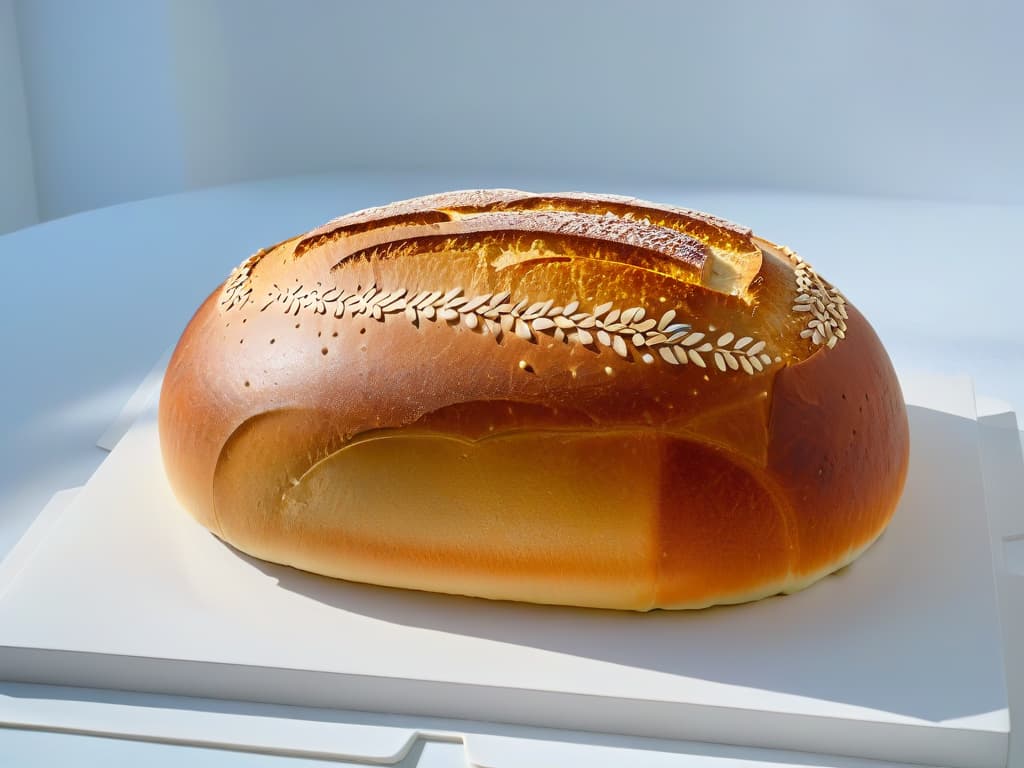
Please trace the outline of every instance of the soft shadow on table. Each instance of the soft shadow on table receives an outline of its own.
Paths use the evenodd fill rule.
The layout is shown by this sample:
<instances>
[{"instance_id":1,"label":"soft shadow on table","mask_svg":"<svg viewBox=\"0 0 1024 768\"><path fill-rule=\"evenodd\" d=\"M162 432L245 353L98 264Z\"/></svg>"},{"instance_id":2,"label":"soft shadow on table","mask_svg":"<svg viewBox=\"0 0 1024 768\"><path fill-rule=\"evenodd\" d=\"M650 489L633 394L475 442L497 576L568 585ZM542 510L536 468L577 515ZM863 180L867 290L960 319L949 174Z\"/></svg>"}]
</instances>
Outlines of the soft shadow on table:
<instances>
[{"instance_id":1,"label":"soft shadow on table","mask_svg":"<svg viewBox=\"0 0 1024 768\"><path fill-rule=\"evenodd\" d=\"M701 611L635 613L529 605L377 587L333 580L248 558L253 565L277 580L281 587L342 610L393 623L494 640L684 676L862 706L936 722L1004 709L1006 702L991 568L978 566L991 561L983 507L939 521L934 517L948 507L949 483L933 483L934 448L943 444L955 471L974 483L971 461L977 466L973 420L911 406L912 458L905 495L886 534L853 565L800 593L739 606L718 607ZM978 663L960 664L966 658L979 659L985 674L978 674ZM395 653L414 654L416 648L401 648Z\"/></svg>"}]
</instances>

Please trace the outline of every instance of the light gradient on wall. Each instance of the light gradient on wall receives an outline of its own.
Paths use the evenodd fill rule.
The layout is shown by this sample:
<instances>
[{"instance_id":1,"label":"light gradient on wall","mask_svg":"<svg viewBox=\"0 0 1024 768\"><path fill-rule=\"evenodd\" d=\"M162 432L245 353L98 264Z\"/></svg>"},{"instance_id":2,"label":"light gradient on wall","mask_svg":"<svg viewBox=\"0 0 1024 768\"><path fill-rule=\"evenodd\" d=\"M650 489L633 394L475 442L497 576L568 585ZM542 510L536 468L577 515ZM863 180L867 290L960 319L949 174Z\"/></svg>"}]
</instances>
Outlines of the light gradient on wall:
<instances>
[{"instance_id":1,"label":"light gradient on wall","mask_svg":"<svg viewBox=\"0 0 1024 768\"><path fill-rule=\"evenodd\" d=\"M298 0L92 0L16 0L41 214L44 218L139 197L255 178L326 171L423 172L498 184L510 175L535 174L570 185L629 187L630 180L677 184L769 188L954 200L1021 202L1024 171L1024 53L1016 38L1024 20L1024 5L1008 2L750 1L609 3L580 0L520 0L516 3Z\"/></svg>"},{"instance_id":2,"label":"light gradient on wall","mask_svg":"<svg viewBox=\"0 0 1024 768\"><path fill-rule=\"evenodd\" d=\"M35 223L38 216L31 147L21 65L20 48L16 29L13 0L0 0L0 234Z\"/></svg>"}]
</instances>

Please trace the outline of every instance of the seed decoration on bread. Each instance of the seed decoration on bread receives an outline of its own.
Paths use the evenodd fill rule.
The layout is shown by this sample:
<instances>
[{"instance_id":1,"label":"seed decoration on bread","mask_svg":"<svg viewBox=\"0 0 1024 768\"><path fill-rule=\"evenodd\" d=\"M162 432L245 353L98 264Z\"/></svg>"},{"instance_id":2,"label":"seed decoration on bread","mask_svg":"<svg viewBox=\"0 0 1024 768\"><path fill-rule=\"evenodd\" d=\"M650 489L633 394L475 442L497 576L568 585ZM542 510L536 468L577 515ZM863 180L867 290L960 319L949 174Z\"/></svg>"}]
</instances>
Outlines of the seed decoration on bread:
<instances>
[{"instance_id":1,"label":"seed decoration on bread","mask_svg":"<svg viewBox=\"0 0 1024 768\"><path fill-rule=\"evenodd\" d=\"M848 315L845 297L836 288L820 277L812 267L790 248L784 246L779 249L793 264L797 295L792 310L796 312L806 312L811 314L806 326L801 332L801 338L810 339L813 344L826 346L831 349L846 335Z\"/></svg>"},{"instance_id":2,"label":"seed decoration on bread","mask_svg":"<svg viewBox=\"0 0 1024 768\"><path fill-rule=\"evenodd\" d=\"M261 249L249 257L236 267L225 281L219 304L223 311L244 307L251 300L252 288L250 284L250 279L253 269L266 252Z\"/></svg>"},{"instance_id":3,"label":"seed decoration on bread","mask_svg":"<svg viewBox=\"0 0 1024 768\"><path fill-rule=\"evenodd\" d=\"M761 372L773 362L765 341L728 332L694 331L689 323L676 322L677 310L669 309L659 317L649 316L645 307L615 308L612 302L603 302L589 312L580 310L578 300L556 307L552 299L530 303L529 298L516 301L506 292L466 297L462 289L410 292L406 289L383 290L375 284L350 290L332 286L326 288L319 282L311 290L299 285L284 289L275 283L260 311L280 304L285 314L297 316L303 311L336 317L368 317L383 323L387 317L400 315L417 327L423 321L462 325L472 331L492 335L499 344L508 335L533 344L544 334L566 344L577 344L595 351L604 346L625 360L654 364L657 356L667 364L708 367L707 355L718 372L743 371L750 375ZM251 258L238 267L225 283L221 303L225 312L248 303L252 290L246 283Z\"/></svg>"}]
</instances>

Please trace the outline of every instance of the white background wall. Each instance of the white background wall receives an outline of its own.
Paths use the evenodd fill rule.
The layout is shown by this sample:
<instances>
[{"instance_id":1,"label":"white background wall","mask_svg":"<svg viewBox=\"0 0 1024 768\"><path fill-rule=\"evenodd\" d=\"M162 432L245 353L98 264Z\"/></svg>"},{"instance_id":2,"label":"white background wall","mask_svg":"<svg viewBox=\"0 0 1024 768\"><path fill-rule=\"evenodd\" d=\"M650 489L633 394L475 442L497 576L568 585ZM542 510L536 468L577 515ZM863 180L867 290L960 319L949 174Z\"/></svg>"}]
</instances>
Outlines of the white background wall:
<instances>
[{"instance_id":1,"label":"white background wall","mask_svg":"<svg viewBox=\"0 0 1024 768\"><path fill-rule=\"evenodd\" d=\"M337 170L454 172L471 183L500 184L506 175L538 174L573 186L628 185L630 179L998 202L1024 201L1024 44L1024 3L1007 1L757 0L708 2L566 0L341 2L337 0L14 0L15 29L3 12L12 0L0 0L0 96L5 108L18 83L8 64L12 39L19 41L39 212L43 219L130 199L251 178ZM5 178L0 183L3 206L32 202L31 184ZM26 142L4 124L0 156L23 158Z\"/></svg>"},{"instance_id":2,"label":"white background wall","mask_svg":"<svg viewBox=\"0 0 1024 768\"><path fill-rule=\"evenodd\" d=\"M0 233L36 223L38 217L30 141L13 0L0 0Z\"/></svg>"},{"instance_id":3,"label":"white background wall","mask_svg":"<svg viewBox=\"0 0 1024 768\"><path fill-rule=\"evenodd\" d=\"M172 46L186 41L173 39L169 13L176 0L15 0L41 218L48 218L119 202L186 189L181 140L183 115L178 108L176 87L180 84L173 67Z\"/></svg>"}]
</instances>

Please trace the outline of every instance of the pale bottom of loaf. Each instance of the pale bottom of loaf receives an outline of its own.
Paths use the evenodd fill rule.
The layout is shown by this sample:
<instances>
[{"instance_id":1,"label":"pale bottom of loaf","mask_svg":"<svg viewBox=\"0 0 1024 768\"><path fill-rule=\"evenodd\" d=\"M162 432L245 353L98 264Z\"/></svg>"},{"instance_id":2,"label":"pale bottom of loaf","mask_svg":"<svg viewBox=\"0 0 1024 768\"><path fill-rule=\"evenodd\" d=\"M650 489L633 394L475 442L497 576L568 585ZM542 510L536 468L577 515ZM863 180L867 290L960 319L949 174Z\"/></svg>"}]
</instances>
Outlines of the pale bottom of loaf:
<instances>
[{"instance_id":1,"label":"pale bottom of loaf","mask_svg":"<svg viewBox=\"0 0 1024 768\"><path fill-rule=\"evenodd\" d=\"M706 445L654 431L526 432L471 441L435 434L393 430L362 438L316 463L261 514L220 515L224 538L251 555L334 577L389 586L529 602L637 610L700 608L719 603L738 603L798 591L856 559L883 530L860 531L854 541L839 542L829 560L801 570L798 527L785 503L733 455Z\"/></svg>"}]
</instances>

